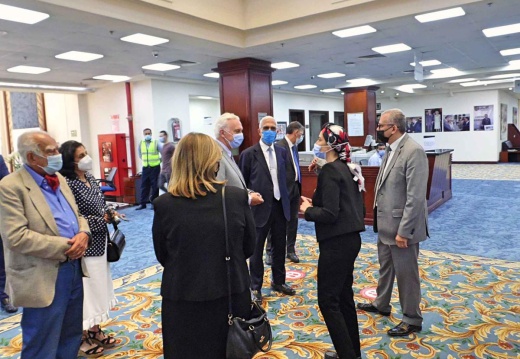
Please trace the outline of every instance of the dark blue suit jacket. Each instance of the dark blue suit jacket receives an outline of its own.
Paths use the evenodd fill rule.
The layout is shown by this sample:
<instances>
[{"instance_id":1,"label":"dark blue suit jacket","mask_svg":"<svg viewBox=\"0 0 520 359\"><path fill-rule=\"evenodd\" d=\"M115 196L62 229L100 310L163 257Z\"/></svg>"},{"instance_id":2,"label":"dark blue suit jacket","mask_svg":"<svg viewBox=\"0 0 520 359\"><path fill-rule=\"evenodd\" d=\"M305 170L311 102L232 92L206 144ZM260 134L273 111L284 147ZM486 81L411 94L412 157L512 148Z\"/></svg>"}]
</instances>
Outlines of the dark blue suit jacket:
<instances>
[{"instance_id":1,"label":"dark blue suit jacket","mask_svg":"<svg viewBox=\"0 0 520 359\"><path fill-rule=\"evenodd\" d=\"M247 188L261 194L265 202L252 208L253 213L257 227L261 227L265 226L271 213L271 209L274 199L273 188L273 184L268 166L260 144L258 143L244 150L240 155L239 162L239 166L245 180ZM288 191L286 185L286 164L290 159L287 152L284 148L274 145L277 163L277 169L279 186L284 215L287 221L290 219L290 205Z\"/></svg>"},{"instance_id":2,"label":"dark blue suit jacket","mask_svg":"<svg viewBox=\"0 0 520 359\"><path fill-rule=\"evenodd\" d=\"M9 172L4 159L2 155L0 155L0 180L6 176L9 175Z\"/></svg>"}]
</instances>

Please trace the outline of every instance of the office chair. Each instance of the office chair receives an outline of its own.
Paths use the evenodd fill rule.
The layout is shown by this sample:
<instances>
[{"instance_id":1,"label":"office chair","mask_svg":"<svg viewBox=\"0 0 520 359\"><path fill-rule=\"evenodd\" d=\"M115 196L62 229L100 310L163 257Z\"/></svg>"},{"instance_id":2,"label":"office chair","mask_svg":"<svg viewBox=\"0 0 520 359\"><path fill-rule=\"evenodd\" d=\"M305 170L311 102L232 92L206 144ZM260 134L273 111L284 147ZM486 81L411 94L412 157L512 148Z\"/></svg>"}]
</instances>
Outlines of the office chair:
<instances>
[{"instance_id":1,"label":"office chair","mask_svg":"<svg viewBox=\"0 0 520 359\"><path fill-rule=\"evenodd\" d=\"M98 179L96 180L100 186L102 193L114 191L117 189L115 184L113 180L117 171L117 167L112 167L109 173L106 177L105 179Z\"/></svg>"}]
</instances>

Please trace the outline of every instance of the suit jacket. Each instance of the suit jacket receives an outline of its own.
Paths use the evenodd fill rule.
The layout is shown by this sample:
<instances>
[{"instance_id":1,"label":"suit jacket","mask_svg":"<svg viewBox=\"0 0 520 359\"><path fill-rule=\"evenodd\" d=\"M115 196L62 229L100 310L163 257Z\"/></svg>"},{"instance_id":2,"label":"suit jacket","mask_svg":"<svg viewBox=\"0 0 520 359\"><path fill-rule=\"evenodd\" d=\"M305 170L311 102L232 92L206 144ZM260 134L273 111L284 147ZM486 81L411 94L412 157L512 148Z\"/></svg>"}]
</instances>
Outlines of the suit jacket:
<instances>
[{"instance_id":1,"label":"suit jacket","mask_svg":"<svg viewBox=\"0 0 520 359\"><path fill-rule=\"evenodd\" d=\"M0 183L0 231L3 242L7 276L6 290L14 306L39 308L49 306L54 298L56 280L60 263L67 259L64 253L70 247L67 243L69 238L61 237L53 215L40 188L26 169L22 167L21 169L4 178ZM80 231L89 231L88 223L79 213L72 193L63 176L57 173L60 183L60 190L76 215ZM87 273L82 259L83 274Z\"/></svg>"},{"instance_id":2,"label":"suit jacket","mask_svg":"<svg viewBox=\"0 0 520 359\"><path fill-rule=\"evenodd\" d=\"M239 168L234 159L230 158L225 150L222 150L222 158L220 162L220 166L217 175L217 180L227 180L226 184L229 186L233 186L245 189L247 189L245 181Z\"/></svg>"},{"instance_id":3,"label":"suit jacket","mask_svg":"<svg viewBox=\"0 0 520 359\"><path fill-rule=\"evenodd\" d=\"M385 162L381 165L376 182L374 206L377 210L377 227L379 240L386 245L396 245L395 237L397 234L408 239L409 244L417 243L425 240L428 235L426 194L428 177L428 162L423 148L408 135L405 134L394 154L383 177ZM388 151L385 156L389 156Z\"/></svg>"},{"instance_id":4,"label":"suit jacket","mask_svg":"<svg viewBox=\"0 0 520 359\"><path fill-rule=\"evenodd\" d=\"M363 198L361 193L358 188L358 184L353 180L353 176L345 163L338 159L333 162L327 163L321 170L318 176L318 180L316 190L313 196L313 207L308 208L304 214L306 220L315 222L316 236L319 242L338 235L356 232L360 232L365 230L363 208Z\"/></svg>"},{"instance_id":5,"label":"suit jacket","mask_svg":"<svg viewBox=\"0 0 520 359\"><path fill-rule=\"evenodd\" d=\"M286 170L286 181L288 194L290 199L297 197L299 198L300 194L300 184L295 181L296 173L293 161L291 152L292 150L290 145L285 137L284 138L276 142L276 146L277 145L285 149L287 153Z\"/></svg>"},{"instance_id":6,"label":"suit jacket","mask_svg":"<svg viewBox=\"0 0 520 359\"><path fill-rule=\"evenodd\" d=\"M162 296L171 300L206 301L228 296L228 287L224 222L222 204L221 185L216 185L217 192L191 199L183 197L176 197L167 192L154 200L154 215L152 231L154 248L157 259L164 268L161 290ZM247 191L231 186L226 186L226 203L231 263L231 277L232 293L241 293L249 288L250 282L246 259L250 257L254 250L256 234L253 216L247 202Z\"/></svg>"},{"instance_id":7,"label":"suit jacket","mask_svg":"<svg viewBox=\"0 0 520 359\"><path fill-rule=\"evenodd\" d=\"M269 218L274 199L273 184L270 172L266 160L259 142L241 153L239 160L239 166L242 172L247 188L260 193L264 201L262 204L252 207L253 214L255 219L256 226L261 227L265 226ZM285 219L289 222L290 216L290 205L286 182L286 162L291 159L287 159L287 152L282 148L276 145L272 145L276 155L278 180L281 198Z\"/></svg>"},{"instance_id":8,"label":"suit jacket","mask_svg":"<svg viewBox=\"0 0 520 359\"><path fill-rule=\"evenodd\" d=\"M0 155L0 180L8 175L9 175L9 171L7 167L4 159L2 155Z\"/></svg>"}]
</instances>

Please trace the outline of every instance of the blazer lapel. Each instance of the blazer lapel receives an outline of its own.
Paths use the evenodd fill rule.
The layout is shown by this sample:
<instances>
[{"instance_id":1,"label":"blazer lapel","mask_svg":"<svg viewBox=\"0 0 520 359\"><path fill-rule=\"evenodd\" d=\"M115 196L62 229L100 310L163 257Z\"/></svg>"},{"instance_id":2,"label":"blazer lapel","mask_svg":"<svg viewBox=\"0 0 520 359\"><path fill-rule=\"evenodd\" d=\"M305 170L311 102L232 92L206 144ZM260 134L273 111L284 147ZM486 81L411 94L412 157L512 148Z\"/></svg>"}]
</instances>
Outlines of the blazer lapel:
<instances>
[{"instance_id":1,"label":"blazer lapel","mask_svg":"<svg viewBox=\"0 0 520 359\"><path fill-rule=\"evenodd\" d=\"M403 146L408 138L408 134L404 134L399 146L395 151L396 151L387 167L386 171L382 170L384 171L383 177L379 185L379 187L382 185L388 176L395 163L401 152Z\"/></svg>"},{"instance_id":2,"label":"blazer lapel","mask_svg":"<svg viewBox=\"0 0 520 359\"><path fill-rule=\"evenodd\" d=\"M34 180L30 173L23 167L20 171L21 178L24 184L29 191L31 200L35 208L40 214L43 220L47 225L54 233L55 235L59 235L59 231L53 215L49 206L42 192L42 190ZM61 186L61 180L60 183Z\"/></svg>"},{"instance_id":3,"label":"blazer lapel","mask_svg":"<svg viewBox=\"0 0 520 359\"><path fill-rule=\"evenodd\" d=\"M271 179L269 168L267 163L263 152L261 147L259 143L258 142L255 146L254 151L255 149L255 156L257 160L260 164L262 168L266 171L267 174L269 174L269 178Z\"/></svg>"},{"instance_id":4,"label":"blazer lapel","mask_svg":"<svg viewBox=\"0 0 520 359\"><path fill-rule=\"evenodd\" d=\"M245 181L241 172L234 160L229 157L226 152L223 151L223 158L233 170L239 178L245 189L246 188L247 188Z\"/></svg>"}]
</instances>

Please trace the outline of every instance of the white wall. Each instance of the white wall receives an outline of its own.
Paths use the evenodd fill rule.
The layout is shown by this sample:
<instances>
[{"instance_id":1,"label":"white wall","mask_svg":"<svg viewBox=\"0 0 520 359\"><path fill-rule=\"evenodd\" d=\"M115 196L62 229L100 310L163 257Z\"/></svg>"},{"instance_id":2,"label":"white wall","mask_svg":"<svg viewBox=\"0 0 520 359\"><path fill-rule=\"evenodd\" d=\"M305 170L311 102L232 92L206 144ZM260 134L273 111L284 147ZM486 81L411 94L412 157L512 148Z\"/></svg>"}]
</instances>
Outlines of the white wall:
<instances>
[{"instance_id":1,"label":"white wall","mask_svg":"<svg viewBox=\"0 0 520 359\"><path fill-rule=\"evenodd\" d=\"M191 98L189 102L190 114L190 127L192 132L197 132L204 133L214 138L214 123L220 115L220 103L218 98L210 100L197 99Z\"/></svg>"},{"instance_id":2,"label":"white wall","mask_svg":"<svg viewBox=\"0 0 520 359\"><path fill-rule=\"evenodd\" d=\"M455 114L470 114L471 131L467 132L445 132L414 134L410 134L415 140L422 144L424 135L435 135L436 148L454 149L453 156L453 161L484 162L494 162L498 161L501 146L499 128L499 113L500 109L499 94L497 90L462 93L457 93L451 97L447 95L423 96L417 96L400 98L396 101L385 99L377 100L381 105L382 111L392 108L400 108L407 117L418 116L423 117L423 132L424 130L424 109L442 108L442 115ZM494 105L493 117L495 126L493 131L473 131L474 107L480 105Z\"/></svg>"},{"instance_id":3,"label":"white wall","mask_svg":"<svg viewBox=\"0 0 520 359\"><path fill-rule=\"evenodd\" d=\"M61 144L69 140L81 141L82 140L80 123L78 95L74 94L50 93L45 93L44 97L47 131L59 144Z\"/></svg>"}]
</instances>

